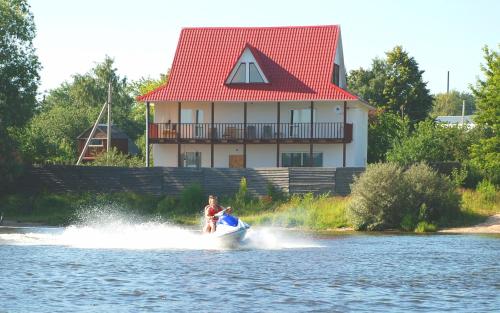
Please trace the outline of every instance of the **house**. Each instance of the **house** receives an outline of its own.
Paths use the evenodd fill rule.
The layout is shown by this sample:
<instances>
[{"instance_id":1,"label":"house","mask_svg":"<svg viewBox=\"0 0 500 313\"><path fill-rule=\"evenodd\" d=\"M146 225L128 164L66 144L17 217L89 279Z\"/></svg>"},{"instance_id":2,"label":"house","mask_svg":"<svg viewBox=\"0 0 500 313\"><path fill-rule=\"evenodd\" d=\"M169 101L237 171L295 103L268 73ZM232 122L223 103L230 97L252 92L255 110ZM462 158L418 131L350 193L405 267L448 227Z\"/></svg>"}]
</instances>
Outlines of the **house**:
<instances>
[{"instance_id":1,"label":"house","mask_svg":"<svg viewBox=\"0 0 500 313\"><path fill-rule=\"evenodd\" d=\"M465 126L468 128L473 128L475 127L475 123L472 115L467 115L463 116L437 116L435 119L436 122L443 125L444 126L448 127L459 126Z\"/></svg>"},{"instance_id":2,"label":"house","mask_svg":"<svg viewBox=\"0 0 500 313\"><path fill-rule=\"evenodd\" d=\"M96 156L106 151L107 143L107 124L98 124L94 135L90 142L87 150L82 160L82 161L87 162L95 160ZM116 149L123 154L135 155L139 152L138 148L132 140L120 129L112 124L111 129L111 147ZM77 137L78 145L78 156L80 155L91 132L92 126L83 132Z\"/></svg>"},{"instance_id":3,"label":"house","mask_svg":"<svg viewBox=\"0 0 500 313\"><path fill-rule=\"evenodd\" d=\"M254 168L261 167L362 167L366 166L367 150L368 113L373 108L346 90L346 77L340 27L334 25L305 27L184 28L181 32L168 83L138 98L146 104L147 141L152 144L155 166L178 167ZM149 122L150 104L155 106L154 122Z\"/></svg>"}]
</instances>

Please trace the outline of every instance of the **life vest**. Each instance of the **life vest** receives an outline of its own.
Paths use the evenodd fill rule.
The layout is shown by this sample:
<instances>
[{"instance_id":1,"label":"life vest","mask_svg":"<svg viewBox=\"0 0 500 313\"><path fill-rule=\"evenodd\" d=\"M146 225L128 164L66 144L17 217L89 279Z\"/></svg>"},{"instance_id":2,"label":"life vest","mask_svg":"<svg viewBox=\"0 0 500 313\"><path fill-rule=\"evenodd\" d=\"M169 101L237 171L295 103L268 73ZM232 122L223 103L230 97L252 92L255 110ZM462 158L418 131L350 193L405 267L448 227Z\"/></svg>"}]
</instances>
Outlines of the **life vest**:
<instances>
[{"instance_id":1,"label":"life vest","mask_svg":"<svg viewBox=\"0 0 500 313\"><path fill-rule=\"evenodd\" d=\"M218 219L218 217L213 216L223 210L223 207L219 205L212 206L208 205L205 208L205 213L208 209L208 214L207 214L212 221L217 221Z\"/></svg>"}]
</instances>

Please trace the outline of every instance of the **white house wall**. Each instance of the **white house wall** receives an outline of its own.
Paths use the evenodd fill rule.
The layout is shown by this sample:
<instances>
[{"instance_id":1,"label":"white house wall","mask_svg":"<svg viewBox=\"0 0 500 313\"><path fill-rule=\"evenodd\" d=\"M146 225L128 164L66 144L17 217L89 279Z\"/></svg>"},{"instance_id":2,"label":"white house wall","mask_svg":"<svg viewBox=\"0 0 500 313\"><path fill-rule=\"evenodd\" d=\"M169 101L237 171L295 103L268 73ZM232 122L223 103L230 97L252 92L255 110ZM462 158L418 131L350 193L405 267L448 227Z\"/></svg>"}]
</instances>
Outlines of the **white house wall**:
<instances>
[{"instance_id":1,"label":"white house wall","mask_svg":"<svg viewBox=\"0 0 500 313\"><path fill-rule=\"evenodd\" d=\"M353 133L352 142L346 145L346 167L363 167L366 165L367 155L367 148L368 136L367 132L368 122L368 112L360 108L349 108L347 116L347 122L353 124Z\"/></svg>"},{"instance_id":2,"label":"white house wall","mask_svg":"<svg viewBox=\"0 0 500 313\"><path fill-rule=\"evenodd\" d=\"M276 123L277 117L277 103L253 103L249 102L247 105L247 123ZM214 123L244 123L244 107L243 103L214 103ZM316 122L343 122L343 102L314 102L314 105ZM155 112L154 123L166 123L169 121L176 124L178 120L178 107L177 103L160 103L155 105ZM280 104L280 117L281 123L290 123L290 109L310 109L310 102L284 102ZM204 118L203 123L210 123L211 113L211 103L196 103L184 102L180 105L182 109L202 110Z\"/></svg>"},{"instance_id":3,"label":"white house wall","mask_svg":"<svg viewBox=\"0 0 500 313\"><path fill-rule=\"evenodd\" d=\"M351 143L346 144L346 166L364 167L366 165L367 153L368 109L361 104L356 102L348 102L347 122L353 124L353 139ZM276 167L276 144L247 144L247 167ZM247 107L247 123L275 123L277 116L277 103L252 103L248 102ZM316 101L314 105L316 122L343 122L343 102L334 102ZM215 103L214 123L243 123L243 103ZM177 144L153 144L153 156L155 166L177 167ZM343 144L314 144L314 152L323 152L323 167L342 167ZM229 154L243 154L243 145L216 144L214 150L214 167L229 167ZM178 103L160 103L155 105L155 123L177 122ZM202 152L202 167L210 167L210 144L183 144L180 152ZM280 114L281 123L290 123L290 109L306 109L310 108L310 102L285 102L280 105L281 109ZM206 102L202 103L194 103L182 102L182 109L203 109L203 123L210 123L211 113L211 104ZM309 144L280 144L280 152L309 152Z\"/></svg>"},{"instance_id":4,"label":"white house wall","mask_svg":"<svg viewBox=\"0 0 500 313\"><path fill-rule=\"evenodd\" d=\"M247 144L247 167L251 168L266 167L276 167L276 145L268 144ZM153 147L153 157L155 166L177 167L177 144L155 144ZM342 167L342 144L335 145L327 144L314 144L314 153L323 153L323 167ZM243 155L243 145L239 144L216 144L214 147L214 167L219 168L227 168L229 165L229 155ZM181 144L181 153L188 152L201 152L201 163L202 167L210 167L210 145L202 144ZM309 152L309 144L280 144L280 153L295 153L300 152L305 153ZM280 166L281 164L281 154L280 156Z\"/></svg>"}]
</instances>

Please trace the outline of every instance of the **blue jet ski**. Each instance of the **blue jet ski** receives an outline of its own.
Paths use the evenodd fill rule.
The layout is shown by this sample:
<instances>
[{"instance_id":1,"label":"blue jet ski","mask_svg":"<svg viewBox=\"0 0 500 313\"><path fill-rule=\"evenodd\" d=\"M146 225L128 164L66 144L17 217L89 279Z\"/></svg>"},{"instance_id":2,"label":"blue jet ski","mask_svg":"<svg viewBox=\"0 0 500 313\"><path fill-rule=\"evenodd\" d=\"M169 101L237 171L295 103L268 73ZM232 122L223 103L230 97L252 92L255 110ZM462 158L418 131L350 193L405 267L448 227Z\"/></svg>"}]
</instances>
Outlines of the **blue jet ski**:
<instances>
[{"instance_id":1,"label":"blue jet ski","mask_svg":"<svg viewBox=\"0 0 500 313\"><path fill-rule=\"evenodd\" d=\"M228 214L223 211L215 215L219 217L219 218L216 224L216 231L211 235L218 239L223 244L229 246L235 246L241 243L245 237L246 233L250 226L236 217Z\"/></svg>"}]
</instances>

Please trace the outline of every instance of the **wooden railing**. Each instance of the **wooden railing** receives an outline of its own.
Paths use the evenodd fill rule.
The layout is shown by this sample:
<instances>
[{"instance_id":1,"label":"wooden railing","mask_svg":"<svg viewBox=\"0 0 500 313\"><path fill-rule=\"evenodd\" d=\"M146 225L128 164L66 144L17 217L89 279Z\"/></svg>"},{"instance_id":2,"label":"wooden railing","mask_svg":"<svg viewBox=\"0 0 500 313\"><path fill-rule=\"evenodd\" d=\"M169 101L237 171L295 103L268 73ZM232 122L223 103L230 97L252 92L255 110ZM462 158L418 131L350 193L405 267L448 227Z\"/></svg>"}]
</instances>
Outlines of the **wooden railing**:
<instances>
[{"instance_id":1,"label":"wooden railing","mask_svg":"<svg viewBox=\"0 0 500 313\"><path fill-rule=\"evenodd\" d=\"M311 123L247 123L246 128L244 123L199 123L151 123L149 126L149 137L153 143L158 142L196 141L235 142L275 142L278 140L288 142L297 142L310 140L319 141L327 141L348 142L352 141L352 124L346 124L338 122L327 122L325 123L313 123L311 128Z\"/></svg>"}]
</instances>

